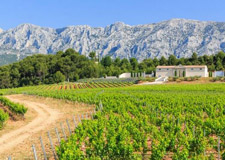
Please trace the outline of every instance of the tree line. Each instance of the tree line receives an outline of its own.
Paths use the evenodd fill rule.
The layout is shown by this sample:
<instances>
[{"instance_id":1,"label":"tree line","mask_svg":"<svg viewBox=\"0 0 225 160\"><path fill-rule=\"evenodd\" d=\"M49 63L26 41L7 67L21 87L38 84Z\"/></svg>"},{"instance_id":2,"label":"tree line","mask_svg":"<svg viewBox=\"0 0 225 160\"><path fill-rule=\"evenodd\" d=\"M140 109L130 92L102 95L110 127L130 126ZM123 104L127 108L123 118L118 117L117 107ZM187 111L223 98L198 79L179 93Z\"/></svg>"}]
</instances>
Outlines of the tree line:
<instances>
[{"instance_id":1,"label":"tree line","mask_svg":"<svg viewBox=\"0 0 225 160\"><path fill-rule=\"evenodd\" d=\"M114 60L110 59L112 58L108 56L105 57L100 61L102 66L104 67L104 74L108 75L112 75L116 76L124 72L144 72L144 70L147 74L150 73L155 72L155 68L159 65L165 66L166 65L170 65L168 66L175 65L207 65L209 71L214 72L212 71L220 70L224 70L225 68L225 53L221 51L214 55L207 56L209 55L198 56L197 53L193 53L191 57L187 58L176 58L176 56L172 55L170 55L167 60L163 55L160 59L154 58L155 59L148 58L150 59L145 59L141 62L139 64L136 58L124 59L120 60L122 59L117 58Z\"/></svg>"},{"instance_id":2,"label":"tree line","mask_svg":"<svg viewBox=\"0 0 225 160\"><path fill-rule=\"evenodd\" d=\"M125 72L146 72L147 74L155 72L155 68L159 65L207 65L210 71L221 70L225 70L225 53L221 51L214 55L209 55L199 56L199 58L195 52L190 58L177 58L173 55L170 55L167 60L163 55L160 59L154 58L145 59L141 62L138 62L136 58L124 59L117 58L113 59L109 56L103 57L100 61L95 52L91 52L88 57L81 55L73 49L67 49L65 52L61 51L58 52L54 55L49 55L37 54L26 58L18 62L0 67L0 88L8 88L26 86L30 85L49 84L57 83L65 81L69 81L73 82L79 79L88 78L95 78L107 76L117 76Z\"/></svg>"}]
</instances>

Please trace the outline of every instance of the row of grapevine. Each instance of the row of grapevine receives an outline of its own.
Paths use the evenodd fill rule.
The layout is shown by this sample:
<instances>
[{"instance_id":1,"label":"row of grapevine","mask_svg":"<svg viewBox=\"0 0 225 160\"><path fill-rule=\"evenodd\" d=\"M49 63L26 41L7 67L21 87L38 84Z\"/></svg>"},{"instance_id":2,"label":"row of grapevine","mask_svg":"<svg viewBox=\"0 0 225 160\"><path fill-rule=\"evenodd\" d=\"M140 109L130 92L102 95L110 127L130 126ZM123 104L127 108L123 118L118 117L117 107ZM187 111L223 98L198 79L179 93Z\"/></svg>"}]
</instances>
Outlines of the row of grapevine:
<instances>
[{"instance_id":1,"label":"row of grapevine","mask_svg":"<svg viewBox=\"0 0 225 160\"><path fill-rule=\"evenodd\" d=\"M70 83L66 84L52 85L48 85L36 87L36 89L41 90L69 90L80 89L84 89L91 88L89 89L96 88L108 88L123 87L130 86L134 84L130 82L118 83L112 83L110 82L106 83L98 82L99 83L92 82L88 83L90 82L87 83Z\"/></svg>"},{"instance_id":2,"label":"row of grapevine","mask_svg":"<svg viewBox=\"0 0 225 160\"><path fill-rule=\"evenodd\" d=\"M4 122L6 122L8 120L9 116L9 114L2 109L5 107L6 107L10 110L16 114L24 115L26 113L27 109L28 108L26 108L22 105L15 103L11 102L11 101L4 97L0 96L0 130L3 126Z\"/></svg>"},{"instance_id":3,"label":"row of grapevine","mask_svg":"<svg viewBox=\"0 0 225 160\"><path fill-rule=\"evenodd\" d=\"M139 78L137 77L133 77L131 78L118 78L114 79L116 78L109 79L105 78L101 78L87 79L80 79L76 82L81 83L127 83L127 82L131 83L135 83Z\"/></svg>"},{"instance_id":4,"label":"row of grapevine","mask_svg":"<svg viewBox=\"0 0 225 160\"><path fill-rule=\"evenodd\" d=\"M8 99L4 97L1 97L0 95L0 103L5 106L6 106L13 112L17 114L19 114L23 115L27 112L27 108L20 104L12 102Z\"/></svg>"},{"instance_id":5,"label":"row of grapevine","mask_svg":"<svg viewBox=\"0 0 225 160\"><path fill-rule=\"evenodd\" d=\"M9 116L7 113L5 113L1 108L0 111L0 130L3 126L4 122L8 120ZM1 105L0 104L0 106L1 106Z\"/></svg>"}]
</instances>

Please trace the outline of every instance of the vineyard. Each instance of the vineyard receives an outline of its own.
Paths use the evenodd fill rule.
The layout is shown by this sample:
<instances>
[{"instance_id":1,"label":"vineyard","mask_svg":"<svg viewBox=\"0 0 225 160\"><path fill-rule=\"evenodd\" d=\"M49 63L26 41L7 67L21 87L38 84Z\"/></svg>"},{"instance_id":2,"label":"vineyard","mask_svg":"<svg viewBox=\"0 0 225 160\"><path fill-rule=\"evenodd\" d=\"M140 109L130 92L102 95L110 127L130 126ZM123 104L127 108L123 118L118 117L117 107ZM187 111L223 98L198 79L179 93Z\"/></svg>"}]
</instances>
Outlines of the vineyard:
<instances>
[{"instance_id":1,"label":"vineyard","mask_svg":"<svg viewBox=\"0 0 225 160\"><path fill-rule=\"evenodd\" d=\"M7 121L9 117L9 113L11 117L13 113L14 114L15 114L23 116L26 113L27 109L28 108L26 108L22 105L15 103L11 102L11 101L4 97L1 97L0 95L0 129L1 129L5 121Z\"/></svg>"},{"instance_id":2,"label":"vineyard","mask_svg":"<svg viewBox=\"0 0 225 160\"><path fill-rule=\"evenodd\" d=\"M225 159L225 84L198 84L178 85L135 86L120 88L114 88L98 87L90 89L69 89L65 86L64 89L49 89L30 87L15 89L14 92L69 100L87 103L96 105L96 113L92 120L83 120L81 124L75 129L75 133L70 137L68 141L62 143L57 149L57 153L60 159L152 159L156 160L165 159L175 159L179 160L186 159Z\"/></svg>"},{"instance_id":3,"label":"vineyard","mask_svg":"<svg viewBox=\"0 0 225 160\"><path fill-rule=\"evenodd\" d=\"M35 87L35 89L40 90L72 90L81 89L85 89L90 88L88 89L101 88L108 88L123 87L130 86L134 84L131 82L124 82L126 83L118 82L97 82L99 83L93 82L88 82L86 83L68 83L62 84L50 85L46 85Z\"/></svg>"}]
</instances>

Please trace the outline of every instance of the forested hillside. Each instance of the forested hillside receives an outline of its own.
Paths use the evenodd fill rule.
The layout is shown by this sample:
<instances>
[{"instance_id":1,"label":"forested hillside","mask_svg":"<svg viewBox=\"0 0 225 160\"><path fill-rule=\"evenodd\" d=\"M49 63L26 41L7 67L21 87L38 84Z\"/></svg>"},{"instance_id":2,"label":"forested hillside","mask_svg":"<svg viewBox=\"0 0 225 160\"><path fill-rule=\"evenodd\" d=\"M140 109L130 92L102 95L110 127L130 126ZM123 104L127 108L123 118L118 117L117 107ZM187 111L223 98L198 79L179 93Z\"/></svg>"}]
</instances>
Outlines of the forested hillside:
<instances>
[{"instance_id":1,"label":"forested hillside","mask_svg":"<svg viewBox=\"0 0 225 160\"><path fill-rule=\"evenodd\" d=\"M195 52L190 58L183 58L177 59L174 55L170 55L168 59L162 56L160 59L155 58L153 59L146 59L139 63L136 58L124 59L117 58L113 60L111 57L107 56L101 59L99 64L95 52L91 52L89 55L89 58L79 54L79 53L72 49L68 49L64 52L60 51L55 55L46 55L38 54L31 56L29 56L21 61L9 65L1 66L0 69L0 88L5 88L25 86L29 85L50 84L57 83L65 81L77 81L78 79L89 78L98 78L106 75L109 76L117 76L122 73L127 72L143 72L150 73L155 72L156 66L161 65L207 65L210 71L221 70L225 70L225 52L219 52L218 54L209 56L206 55L198 57Z\"/></svg>"}]
</instances>

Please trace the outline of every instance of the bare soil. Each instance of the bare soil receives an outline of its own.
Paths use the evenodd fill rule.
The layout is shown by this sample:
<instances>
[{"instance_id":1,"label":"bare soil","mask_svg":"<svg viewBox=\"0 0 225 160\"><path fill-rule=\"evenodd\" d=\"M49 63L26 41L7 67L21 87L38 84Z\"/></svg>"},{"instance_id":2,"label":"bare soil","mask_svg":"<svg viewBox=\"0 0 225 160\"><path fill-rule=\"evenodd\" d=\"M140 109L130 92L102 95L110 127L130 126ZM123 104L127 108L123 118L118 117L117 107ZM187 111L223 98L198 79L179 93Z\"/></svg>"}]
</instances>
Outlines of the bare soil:
<instances>
[{"instance_id":1,"label":"bare soil","mask_svg":"<svg viewBox=\"0 0 225 160\"><path fill-rule=\"evenodd\" d=\"M36 96L18 95L11 95L6 97L12 101L23 104L28 108L28 110L24 118L17 121L15 121L12 119L8 120L4 128L0 132L0 159L7 159L9 155L14 159L33 159L32 145L34 145L37 151L38 159L43 159L43 154L40 143L40 136L42 137L46 152L49 159L53 158L53 153L50 146L49 137L46 135L49 130L54 147L59 145L59 144L55 130L56 127L58 129L61 140L64 139L64 135L60 125L61 122L65 131L66 137L70 135L68 127L66 120L68 120L70 127L71 131L73 131L75 127L73 116L75 117L76 122L78 122L78 115L84 114L86 118L86 113L89 113L93 111L94 107L93 105L90 105L61 100L54 99L50 98L45 98ZM87 117L90 118L90 116Z\"/></svg>"}]
</instances>

